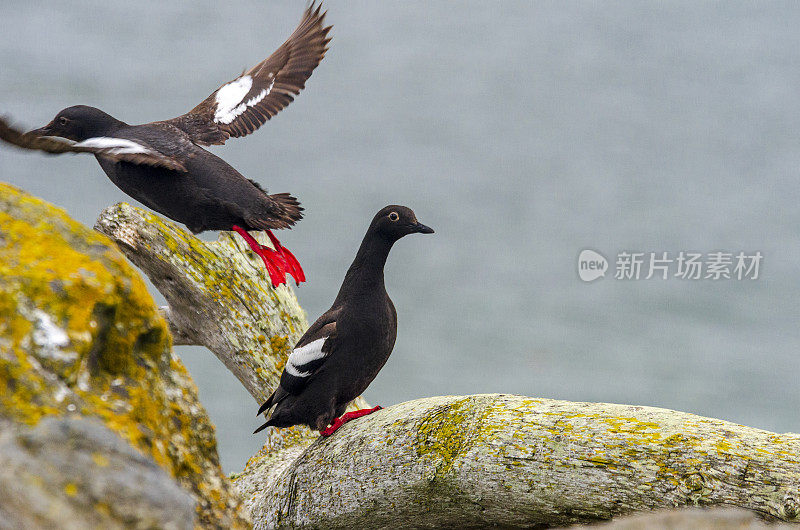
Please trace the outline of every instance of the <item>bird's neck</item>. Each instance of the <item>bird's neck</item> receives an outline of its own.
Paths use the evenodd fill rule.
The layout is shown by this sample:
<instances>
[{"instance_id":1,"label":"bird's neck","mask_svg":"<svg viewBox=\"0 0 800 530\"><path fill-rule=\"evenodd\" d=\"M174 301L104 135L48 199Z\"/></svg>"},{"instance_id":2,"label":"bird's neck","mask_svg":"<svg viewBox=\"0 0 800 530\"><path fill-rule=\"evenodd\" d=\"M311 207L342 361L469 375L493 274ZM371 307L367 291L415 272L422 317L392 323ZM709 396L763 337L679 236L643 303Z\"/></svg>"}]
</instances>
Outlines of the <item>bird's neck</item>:
<instances>
[{"instance_id":1,"label":"bird's neck","mask_svg":"<svg viewBox=\"0 0 800 530\"><path fill-rule=\"evenodd\" d=\"M97 137L113 135L113 132L118 129L127 126L126 123L116 119L109 115L108 115L103 119L97 121L86 133L87 138L90 137Z\"/></svg>"},{"instance_id":2,"label":"bird's neck","mask_svg":"<svg viewBox=\"0 0 800 530\"><path fill-rule=\"evenodd\" d=\"M95 137L112 136L117 129L128 126L125 122L117 119L102 110L94 108L88 108L89 116L92 119L88 119L82 128L80 136L82 136L76 140L80 141Z\"/></svg>"},{"instance_id":3,"label":"bird's neck","mask_svg":"<svg viewBox=\"0 0 800 530\"><path fill-rule=\"evenodd\" d=\"M334 305L338 302L342 302L346 294L374 293L376 295L385 295L384 268L388 255L394 243L376 234L367 233L364 238L353 262L347 272Z\"/></svg>"}]
</instances>

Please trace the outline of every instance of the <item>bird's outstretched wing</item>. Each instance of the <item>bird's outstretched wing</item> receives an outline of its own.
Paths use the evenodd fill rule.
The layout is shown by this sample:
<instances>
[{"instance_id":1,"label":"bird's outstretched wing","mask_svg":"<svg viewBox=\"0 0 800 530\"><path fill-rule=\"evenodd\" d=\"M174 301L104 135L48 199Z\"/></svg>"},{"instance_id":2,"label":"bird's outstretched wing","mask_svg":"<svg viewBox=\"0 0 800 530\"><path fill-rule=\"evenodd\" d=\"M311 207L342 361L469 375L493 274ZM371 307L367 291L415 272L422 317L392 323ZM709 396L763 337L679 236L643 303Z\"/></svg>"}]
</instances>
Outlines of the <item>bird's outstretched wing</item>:
<instances>
[{"instance_id":1,"label":"bird's outstretched wing","mask_svg":"<svg viewBox=\"0 0 800 530\"><path fill-rule=\"evenodd\" d=\"M324 26L325 12L321 12L321 4L315 7L312 3L305 12L301 21L291 36L272 55L232 81L223 85L188 113L165 122L184 131L198 145L224 144L229 137L240 137L252 133L291 102L304 86L306 82L325 55L330 39L327 35L332 26Z\"/></svg>"},{"instance_id":2,"label":"bird's outstretched wing","mask_svg":"<svg viewBox=\"0 0 800 530\"><path fill-rule=\"evenodd\" d=\"M338 339L336 325L337 310L330 310L321 316L306 332L301 338L289 356L280 380L279 386L266 402L261 405L258 414L263 413L289 395L297 395L305 388L313 375L319 371L329 357L336 349Z\"/></svg>"},{"instance_id":3,"label":"bird's outstretched wing","mask_svg":"<svg viewBox=\"0 0 800 530\"><path fill-rule=\"evenodd\" d=\"M164 154L143 142L138 140L110 137L96 137L77 142L63 138L51 136L40 136L35 134L25 133L11 125L4 119L0 117L0 139L21 148L41 151L52 154L71 153L93 153L115 161L121 161L164 168L177 171L185 172L186 168L181 162Z\"/></svg>"}]
</instances>

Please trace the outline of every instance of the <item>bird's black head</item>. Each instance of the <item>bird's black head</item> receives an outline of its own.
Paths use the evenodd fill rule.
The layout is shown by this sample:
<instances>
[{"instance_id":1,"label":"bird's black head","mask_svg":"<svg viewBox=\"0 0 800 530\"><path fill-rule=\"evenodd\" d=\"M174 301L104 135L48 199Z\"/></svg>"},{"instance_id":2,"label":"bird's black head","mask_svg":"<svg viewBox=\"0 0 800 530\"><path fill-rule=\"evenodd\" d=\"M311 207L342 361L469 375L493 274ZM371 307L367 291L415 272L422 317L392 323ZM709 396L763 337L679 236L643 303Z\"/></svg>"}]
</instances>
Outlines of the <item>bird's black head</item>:
<instances>
[{"instance_id":1,"label":"bird's black head","mask_svg":"<svg viewBox=\"0 0 800 530\"><path fill-rule=\"evenodd\" d=\"M97 108L81 105L66 108L59 112L53 120L44 127L34 130L28 133L41 136L54 136L61 137L76 141L82 141L92 137L104 136L114 125L122 123Z\"/></svg>"},{"instance_id":2,"label":"bird's black head","mask_svg":"<svg viewBox=\"0 0 800 530\"><path fill-rule=\"evenodd\" d=\"M408 207L396 205L391 205L385 207L378 212L372 221L369 231L392 242L396 241L408 234L417 233L429 234L434 232L433 229L423 224L419 223L413 211Z\"/></svg>"}]
</instances>

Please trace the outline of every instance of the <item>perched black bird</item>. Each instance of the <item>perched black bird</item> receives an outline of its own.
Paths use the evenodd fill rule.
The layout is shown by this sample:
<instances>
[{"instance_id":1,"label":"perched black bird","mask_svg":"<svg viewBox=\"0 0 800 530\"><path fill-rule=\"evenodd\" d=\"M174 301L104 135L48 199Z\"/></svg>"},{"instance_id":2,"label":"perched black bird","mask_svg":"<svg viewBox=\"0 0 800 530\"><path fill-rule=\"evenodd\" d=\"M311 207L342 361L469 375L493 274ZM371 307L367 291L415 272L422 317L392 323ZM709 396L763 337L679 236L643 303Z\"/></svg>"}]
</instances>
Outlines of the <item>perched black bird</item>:
<instances>
[{"instance_id":1,"label":"perched black bird","mask_svg":"<svg viewBox=\"0 0 800 530\"><path fill-rule=\"evenodd\" d=\"M303 424L320 431L323 436L329 436L345 422L381 409L364 409L342 415L349 403L365 390L388 359L395 342L397 329L396 312L384 286L384 266L390 250L395 242L406 235L414 233L433 234L432 229L418 222L413 211L405 206L390 205L384 208L373 218L356 256L346 275L332 307L313 323L296 345L288 359L277 389L259 409L258 415L275 406L270 419L255 431L256 433L269 426L282 427Z\"/></svg>"},{"instance_id":2,"label":"perched black bird","mask_svg":"<svg viewBox=\"0 0 800 530\"><path fill-rule=\"evenodd\" d=\"M139 125L129 125L94 107L75 106L64 109L46 126L24 134L0 118L0 139L23 148L41 150L49 153L92 152L107 175L122 191L156 211L183 224L196 233L208 230L236 230L263 260L274 286L285 282L285 272L291 274L298 283L306 279L297 259L271 234L271 229L289 228L302 218L301 208L296 198L287 193L268 195L257 183L246 178L220 158L200 146L225 143L228 138L245 136L255 130L293 101L326 53L330 26L325 27L321 6L310 5L293 35L268 58L230 82L223 85L188 113L173 119ZM259 244L247 231L266 231L275 247L275 251Z\"/></svg>"}]
</instances>

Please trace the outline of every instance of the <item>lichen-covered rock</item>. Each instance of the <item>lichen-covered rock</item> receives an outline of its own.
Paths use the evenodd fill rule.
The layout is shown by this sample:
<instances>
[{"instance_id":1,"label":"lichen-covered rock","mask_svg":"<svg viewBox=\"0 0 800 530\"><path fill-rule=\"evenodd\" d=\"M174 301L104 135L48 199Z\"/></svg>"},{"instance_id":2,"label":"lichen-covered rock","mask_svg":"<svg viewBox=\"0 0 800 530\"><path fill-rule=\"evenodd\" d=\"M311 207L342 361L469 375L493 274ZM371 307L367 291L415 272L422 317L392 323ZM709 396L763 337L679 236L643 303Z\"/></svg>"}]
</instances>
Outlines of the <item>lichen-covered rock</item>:
<instances>
[{"instance_id":1,"label":"lichen-covered rock","mask_svg":"<svg viewBox=\"0 0 800 530\"><path fill-rule=\"evenodd\" d=\"M0 184L0 419L31 425L50 415L78 415L95 417L171 474L197 501L199 521L203 526L238 527L249 525L236 492L219 467L214 429L197 397L197 390L180 361L172 353L170 335L143 282L108 239L72 220L61 210L5 184Z\"/></svg>"},{"instance_id":2,"label":"lichen-covered rock","mask_svg":"<svg viewBox=\"0 0 800 530\"><path fill-rule=\"evenodd\" d=\"M45 418L33 428L19 424L6 426L0 437L0 529L39 528L57 528L80 530L88 528L157 528L179 530L194 528L196 518L194 498L179 486L166 471L136 450L96 419L49 417Z\"/></svg>"},{"instance_id":3,"label":"lichen-covered rock","mask_svg":"<svg viewBox=\"0 0 800 530\"><path fill-rule=\"evenodd\" d=\"M578 403L500 394L431 397L394 405L345 425L330 437L299 441L252 459L235 481L250 511L255 528L478 528L482 527L529 528L592 522L637 512L681 506L739 506L777 520L800 523L800 434L778 434L681 412L649 407L598 403Z\"/></svg>"},{"instance_id":4,"label":"lichen-covered rock","mask_svg":"<svg viewBox=\"0 0 800 530\"><path fill-rule=\"evenodd\" d=\"M273 288L266 275L261 259L254 255L239 236L229 232L222 232L218 241L202 241L177 224L125 203L120 203L103 210L94 228L111 238L134 264L142 270L170 304L166 310L174 334L184 343L202 345L215 353L259 403L266 399L277 384L284 365L292 348L308 326L306 317L289 285ZM262 232L255 236L264 240L266 235Z\"/></svg>"}]
</instances>

